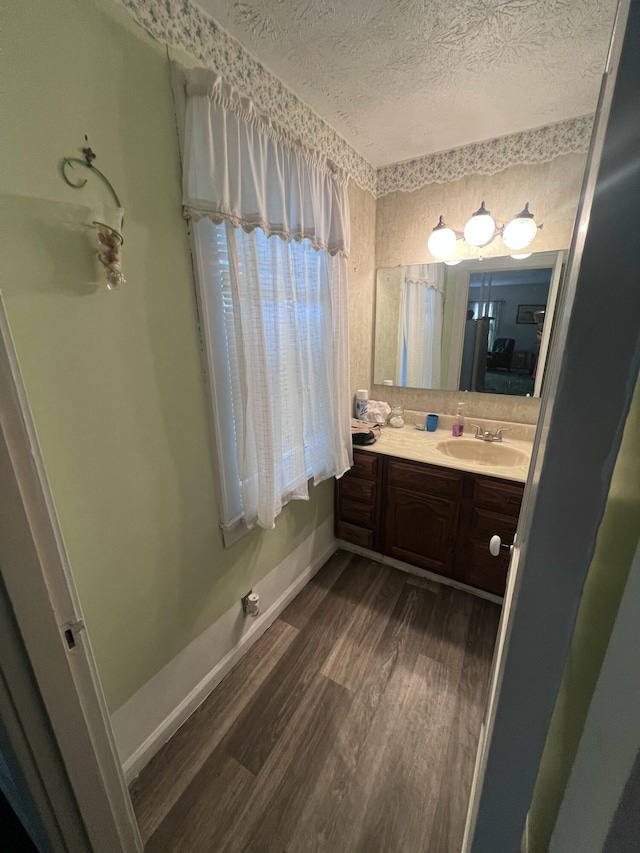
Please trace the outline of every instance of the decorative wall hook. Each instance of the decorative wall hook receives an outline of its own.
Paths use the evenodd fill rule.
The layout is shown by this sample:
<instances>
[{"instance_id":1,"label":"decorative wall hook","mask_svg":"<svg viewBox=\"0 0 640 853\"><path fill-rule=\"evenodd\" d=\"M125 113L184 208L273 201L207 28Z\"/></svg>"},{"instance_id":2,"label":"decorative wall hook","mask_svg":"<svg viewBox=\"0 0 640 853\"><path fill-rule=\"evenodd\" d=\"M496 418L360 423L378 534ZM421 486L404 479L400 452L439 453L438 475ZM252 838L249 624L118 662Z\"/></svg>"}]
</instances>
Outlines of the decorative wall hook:
<instances>
[{"instance_id":1,"label":"decorative wall hook","mask_svg":"<svg viewBox=\"0 0 640 853\"><path fill-rule=\"evenodd\" d=\"M63 158L61 168L63 178L70 187L77 189L83 188L86 184L88 179L86 178L73 182L67 172L68 168L73 169L74 165L79 165L88 169L99 177L106 185L110 191L115 201L118 208L122 207L120 200L112 184L102 172L93 165L96 155L89 146L81 149L85 159L73 157L67 158ZM85 134L85 142L89 141Z\"/></svg>"},{"instance_id":2,"label":"decorative wall hook","mask_svg":"<svg viewBox=\"0 0 640 853\"><path fill-rule=\"evenodd\" d=\"M124 241L121 233L113 227L94 220L91 225L97 230L101 251L97 257L106 269L107 283L110 290L127 283L121 271L121 247ZM82 149L84 159L73 157L63 158L61 165L61 173L64 180L69 186L75 189L81 189L86 185L88 178L71 179L71 174L76 166L81 166L89 170L103 181L109 190L117 206L120 216L120 228L123 224L122 207L119 197L112 184L102 172L93 165L96 155L88 145ZM88 143L87 135L84 141Z\"/></svg>"}]
</instances>

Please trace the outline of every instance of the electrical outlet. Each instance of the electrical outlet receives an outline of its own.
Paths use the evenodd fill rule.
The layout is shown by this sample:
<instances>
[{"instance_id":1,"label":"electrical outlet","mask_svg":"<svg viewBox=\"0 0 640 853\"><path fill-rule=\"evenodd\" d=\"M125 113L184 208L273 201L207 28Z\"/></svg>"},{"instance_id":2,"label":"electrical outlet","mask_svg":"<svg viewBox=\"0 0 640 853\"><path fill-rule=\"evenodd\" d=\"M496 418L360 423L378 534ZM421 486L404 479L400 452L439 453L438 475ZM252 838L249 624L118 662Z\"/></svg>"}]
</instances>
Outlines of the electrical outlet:
<instances>
[{"instance_id":1,"label":"electrical outlet","mask_svg":"<svg viewBox=\"0 0 640 853\"><path fill-rule=\"evenodd\" d=\"M258 615L259 611L259 595L250 590L241 600L244 615L254 617Z\"/></svg>"}]
</instances>

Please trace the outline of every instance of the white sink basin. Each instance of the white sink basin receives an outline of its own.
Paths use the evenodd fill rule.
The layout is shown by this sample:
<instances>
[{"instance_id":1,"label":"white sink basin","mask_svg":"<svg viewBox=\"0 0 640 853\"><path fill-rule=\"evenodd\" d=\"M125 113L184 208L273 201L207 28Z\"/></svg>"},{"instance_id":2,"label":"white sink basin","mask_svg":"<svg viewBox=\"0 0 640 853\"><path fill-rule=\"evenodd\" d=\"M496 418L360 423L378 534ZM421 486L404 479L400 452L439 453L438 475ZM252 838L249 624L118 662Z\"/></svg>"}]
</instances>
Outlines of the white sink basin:
<instances>
[{"instance_id":1,"label":"white sink basin","mask_svg":"<svg viewBox=\"0 0 640 853\"><path fill-rule=\"evenodd\" d=\"M528 465L530 457L523 451L500 442L487 442L475 439L453 438L436 443L436 448L440 453L454 459L473 462L479 465L510 467L518 467Z\"/></svg>"}]
</instances>

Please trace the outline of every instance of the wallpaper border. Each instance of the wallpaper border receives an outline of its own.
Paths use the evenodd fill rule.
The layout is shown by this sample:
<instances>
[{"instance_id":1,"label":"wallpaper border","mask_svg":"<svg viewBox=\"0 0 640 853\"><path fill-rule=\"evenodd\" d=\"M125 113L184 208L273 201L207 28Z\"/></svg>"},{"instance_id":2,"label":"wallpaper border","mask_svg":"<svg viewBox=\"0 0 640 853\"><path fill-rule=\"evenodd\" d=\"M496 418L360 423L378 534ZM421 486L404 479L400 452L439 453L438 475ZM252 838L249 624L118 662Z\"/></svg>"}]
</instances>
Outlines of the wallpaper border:
<instances>
[{"instance_id":1,"label":"wallpaper border","mask_svg":"<svg viewBox=\"0 0 640 853\"><path fill-rule=\"evenodd\" d=\"M369 191L376 198L398 191L411 192L431 183L447 183L471 174L492 175L513 165L543 163L563 154L587 152L589 146L594 116L581 117L381 167L377 170L344 139L333 127L255 58L230 34L190 0L118 0L138 23L159 42L181 49L218 73L242 94L251 98L259 112L268 114L274 122L297 138L307 147L320 151L348 174L360 188Z\"/></svg>"},{"instance_id":2,"label":"wallpaper border","mask_svg":"<svg viewBox=\"0 0 640 853\"><path fill-rule=\"evenodd\" d=\"M413 191L432 183L449 183L471 174L493 175L513 165L545 163L563 154L588 152L593 126L593 116L584 116L489 140L382 167L377 172L376 196L380 197L395 191Z\"/></svg>"}]
</instances>

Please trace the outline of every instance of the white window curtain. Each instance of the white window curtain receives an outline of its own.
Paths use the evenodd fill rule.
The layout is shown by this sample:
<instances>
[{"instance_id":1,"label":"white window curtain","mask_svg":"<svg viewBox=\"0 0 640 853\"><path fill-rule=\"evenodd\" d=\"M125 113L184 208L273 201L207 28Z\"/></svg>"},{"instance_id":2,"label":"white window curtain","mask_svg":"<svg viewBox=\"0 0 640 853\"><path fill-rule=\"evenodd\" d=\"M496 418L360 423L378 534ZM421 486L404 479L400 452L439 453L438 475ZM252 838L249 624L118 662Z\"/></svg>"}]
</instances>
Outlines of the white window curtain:
<instances>
[{"instance_id":1,"label":"white window curtain","mask_svg":"<svg viewBox=\"0 0 640 853\"><path fill-rule=\"evenodd\" d=\"M402 368L398 383L407 387L432 388L441 388L441 357L443 314L443 295L444 275L441 264L408 266L405 273L404 292L404 299L399 338L400 353L397 362Z\"/></svg>"},{"instance_id":2,"label":"white window curtain","mask_svg":"<svg viewBox=\"0 0 640 853\"><path fill-rule=\"evenodd\" d=\"M187 98L184 146L184 211L193 221L196 267L209 363L222 494L221 519L225 531L239 525L271 528L283 505L291 499L307 499L309 478L315 483L344 473L352 463L349 390L346 259L349 245L349 215L345 176L334 171L325 159L296 146L210 72L185 72Z\"/></svg>"},{"instance_id":3,"label":"white window curtain","mask_svg":"<svg viewBox=\"0 0 640 853\"><path fill-rule=\"evenodd\" d=\"M491 351L497 335L497 331L499 324L502 301L495 300L493 301L481 301L469 302L469 308L473 310L474 314L473 319L479 319L483 317L490 317L488 340L488 350Z\"/></svg>"},{"instance_id":4,"label":"white window curtain","mask_svg":"<svg viewBox=\"0 0 640 853\"><path fill-rule=\"evenodd\" d=\"M186 98L184 149L183 203L186 215L194 219L209 215L216 222L227 220L244 229L259 227L270 236L276 234L287 240L309 239L314 248L348 256L350 233L347 176L321 154L309 151L258 113L250 99L241 97L216 74L205 69L184 70Z\"/></svg>"}]
</instances>

